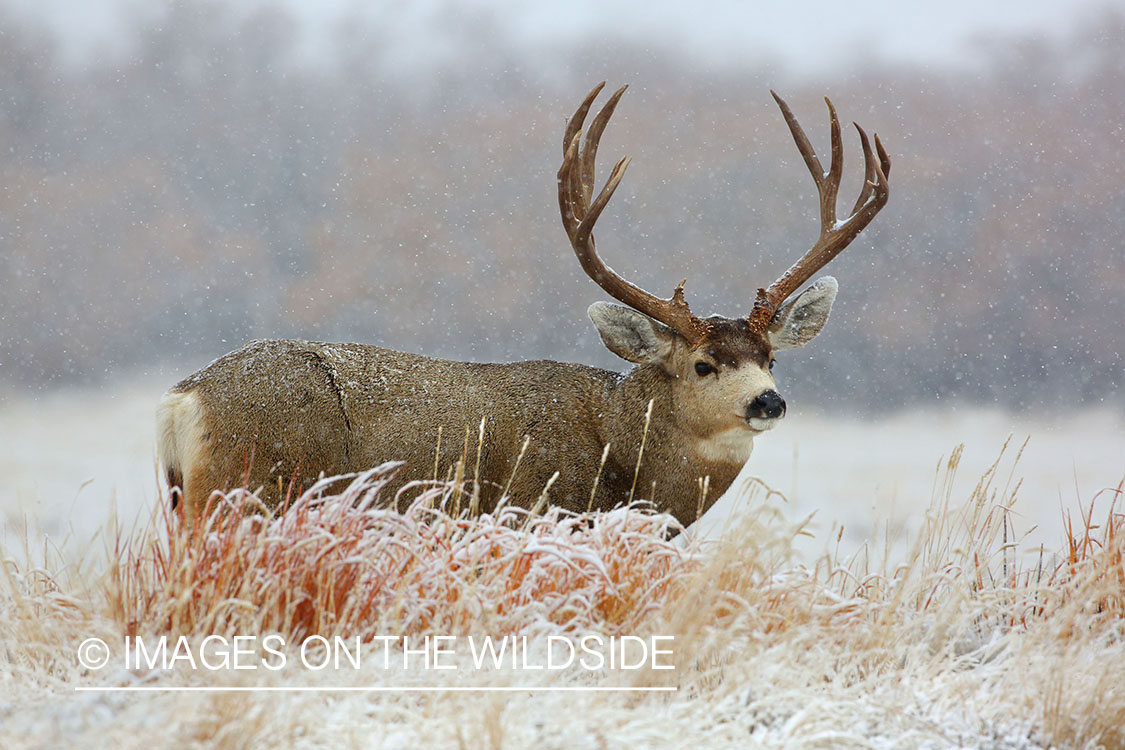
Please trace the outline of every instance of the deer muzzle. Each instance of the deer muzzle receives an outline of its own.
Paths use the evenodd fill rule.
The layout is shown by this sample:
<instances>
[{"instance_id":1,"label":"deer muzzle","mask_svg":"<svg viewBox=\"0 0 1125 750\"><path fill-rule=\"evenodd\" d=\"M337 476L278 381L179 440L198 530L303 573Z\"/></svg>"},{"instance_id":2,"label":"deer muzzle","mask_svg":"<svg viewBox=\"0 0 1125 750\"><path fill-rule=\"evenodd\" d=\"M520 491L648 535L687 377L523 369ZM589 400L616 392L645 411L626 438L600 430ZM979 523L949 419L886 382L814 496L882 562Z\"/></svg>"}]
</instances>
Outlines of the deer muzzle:
<instances>
[{"instance_id":1,"label":"deer muzzle","mask_svg":"<svg viewBox=\"0 0 1125 750\"><path fill-rule=\"evenodd\" d=\"M771 389L763 392L754 398L747 407L746 418L751 428L758 430L770 429L775 426L778 420L784 416L786 408L785 401L777 391Z\"/></svg>"}]
</instances>

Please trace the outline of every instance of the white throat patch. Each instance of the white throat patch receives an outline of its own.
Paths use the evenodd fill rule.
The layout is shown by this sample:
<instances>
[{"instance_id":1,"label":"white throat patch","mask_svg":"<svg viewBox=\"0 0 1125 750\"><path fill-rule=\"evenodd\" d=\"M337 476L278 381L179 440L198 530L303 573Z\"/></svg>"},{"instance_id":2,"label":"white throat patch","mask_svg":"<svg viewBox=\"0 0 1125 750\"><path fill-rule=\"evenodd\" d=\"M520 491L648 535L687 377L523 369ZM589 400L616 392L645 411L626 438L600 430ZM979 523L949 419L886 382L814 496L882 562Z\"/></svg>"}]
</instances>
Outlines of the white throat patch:
<instances>
[{"instance_id":1,"label":"white throat patch","mask_svg":"<svg viewBox=\"0 0 1125 750\"><path fill-rule=\"evenodd\" d=\"M737 464L742 465L747 461L752 453L754 433L745 426L737 426L720 432L702 440L697 445L697 451L702 458L711 462Z\"/></svg>"}]
</instances>

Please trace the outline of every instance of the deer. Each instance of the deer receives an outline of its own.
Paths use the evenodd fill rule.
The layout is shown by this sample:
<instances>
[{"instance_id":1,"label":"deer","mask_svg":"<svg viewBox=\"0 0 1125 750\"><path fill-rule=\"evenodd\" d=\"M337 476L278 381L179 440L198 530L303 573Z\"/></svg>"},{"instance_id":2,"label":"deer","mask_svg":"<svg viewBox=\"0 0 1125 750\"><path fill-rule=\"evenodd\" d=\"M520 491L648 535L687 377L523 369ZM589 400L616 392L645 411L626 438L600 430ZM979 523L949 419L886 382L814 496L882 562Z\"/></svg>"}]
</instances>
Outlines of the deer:
<instances>
[{"instance_id":1,"label":"deer","mask_svg":"<svg viewBox=\"0 0 1125 750\"><path fill-rule=\"evenodd\" d=\"M491 512L501 502L532 509L546 502L573 512L605 511L642 497L687 527L729 487L751 455L755 437L774 428L787 412L772 374L776 353L805 345L823 329L838 290L836 278L824 275L794 297L794 293L850 244L888 202L890 159L877 134L873 140L856 124L864 159L864 182L850 214L837 217L837 197L843 173L843 145L836 109L828 98L831 158L826 171L787 103L771 91L819 194L820 234L809 250L768 287L758 288L748 315L696 317L685 300L683 280L666 300L649 293L615 272L597 253L592 230L625 175L630 159L621 157L595 197L595 161L600 139L628 86L613 92L583 135L582 128L604 82L588 93L564 127L562 164L557 173L558 201L564 228L582 270L619 304L596 301L587 313L607 349L634 366L625 373L548 360L499 364L450 361L363 344L270 339L252 341L177 383L162 396L157 409L158 454L173 505L192 517L214 492L245 486L271 508L323 477L353 474L392 460L402 462L383 490L397 501L401 489L448 473L458 462L475 483L476 512Z\"/></svg>"}]
</instances>

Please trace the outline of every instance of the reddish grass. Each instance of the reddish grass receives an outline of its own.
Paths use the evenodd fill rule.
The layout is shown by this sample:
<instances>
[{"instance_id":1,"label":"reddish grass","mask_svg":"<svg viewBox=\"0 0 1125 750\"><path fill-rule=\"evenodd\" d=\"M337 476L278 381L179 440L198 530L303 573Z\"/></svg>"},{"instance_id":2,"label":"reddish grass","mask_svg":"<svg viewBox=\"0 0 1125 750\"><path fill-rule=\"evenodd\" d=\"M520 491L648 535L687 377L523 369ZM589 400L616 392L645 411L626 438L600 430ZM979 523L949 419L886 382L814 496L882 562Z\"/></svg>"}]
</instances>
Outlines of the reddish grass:
<instances>
[{"instance_id":1,"label":"reddish grass","mask_svg":"<svg viewBox=\"0 0 1125 750\"><path fill-rule=\"evenodd\" d=\"M692 560L666 540L667 530L676 528L674 519L634 505L604 514L573 515L553 508L538 516L512 506L472 519L441 510L455 489L447 485L421 492L403 513L376 507L382 483L378 470L360 475L340 494L321 495L325 482L301 496L283 513L271 514L243 490L213 497L214 504L187 526L175 514L161 514L160 529L125 544L110 584L112 606L127 633L160 631L177 634L275 632L291 636L374 635L391 624L397 634L490 632L499 635L535 628L593 628L611 633L631 628L667 594L670 579L693 566Z\"/></svg>"}]
</instances>

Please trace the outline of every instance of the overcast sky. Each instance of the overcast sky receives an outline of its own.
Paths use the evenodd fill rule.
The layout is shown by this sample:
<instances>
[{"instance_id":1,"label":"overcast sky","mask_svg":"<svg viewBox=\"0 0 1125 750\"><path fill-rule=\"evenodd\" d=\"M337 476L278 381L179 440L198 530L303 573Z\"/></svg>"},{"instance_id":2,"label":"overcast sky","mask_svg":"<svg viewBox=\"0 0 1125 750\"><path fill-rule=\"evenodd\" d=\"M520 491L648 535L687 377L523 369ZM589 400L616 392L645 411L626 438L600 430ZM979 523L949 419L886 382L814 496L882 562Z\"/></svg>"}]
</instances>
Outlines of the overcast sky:
<instances>
[{"instance_id":1,"label":"overcast sky","mask_svg":"<svg viewBox=\"0 0 1125 750\"><path fill-rule=\"evenodd\" d=\"M475 11L499 20L497 32L534 49L536 44L614 27L637 38L673 45L711 65L771 58L790 70L815 73L847 61L853 63L867 55L939 65L973 63L973 50L997 35L1032 34L1048 37L1068 32L1076 21L1105 6L1125 7L1125 0L945 0L926 4L897 0L833 0L829 2L752 2L748 0L712 0L696 2L654 2L650 0L569 0L565 3L519 0L274 0L291 8L303 19L309 48L316 49L325 29L356 12L377 18L381 24L398 29L397 38L410 41L407 46L421 55L433 54L442 44L431 32L434 20L456 3L462 13ZM138 0L0 0L61 32L79 55L113 49L129 17L152 12L153 4ZM245 7L268 4L271 0L229 0Z\"/></svg>"}]
</instances>

